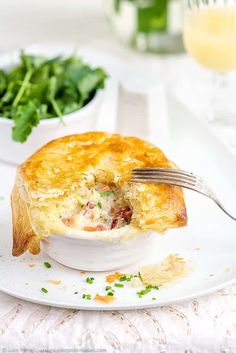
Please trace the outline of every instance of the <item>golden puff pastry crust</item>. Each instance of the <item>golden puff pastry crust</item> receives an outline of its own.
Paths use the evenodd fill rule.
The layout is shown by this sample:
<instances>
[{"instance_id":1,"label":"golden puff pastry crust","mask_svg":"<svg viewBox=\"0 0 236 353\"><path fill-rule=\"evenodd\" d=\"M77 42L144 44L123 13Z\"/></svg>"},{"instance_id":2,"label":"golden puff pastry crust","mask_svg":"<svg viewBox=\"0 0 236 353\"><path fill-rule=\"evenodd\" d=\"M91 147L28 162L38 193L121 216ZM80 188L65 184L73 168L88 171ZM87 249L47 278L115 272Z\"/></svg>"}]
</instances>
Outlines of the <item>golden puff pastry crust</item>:
<instances>
[{"instance_id":1,"label":"golden puff pastry crust","mask_svg":"<svg viewBox=\"0 0 236 353\"><path fill-rule=\"evenodd\" d=\"M14 187L12 193L13 233L13 255L18 256L28 249L33 255L40 252L40 240L44 237L53 234L67 234L67 226L61 222L62 217L66 217L75 211L78 202L85 189L91 189L98 182L115 185L122 193L124 198L132 210L131 225L143 231L154 231L162 233L168 229L185 226L187 222L186 209L182 189L175 186L151 183L146 184L129 182L130 178L130 171L135 168L155 167L168 168L173 168L174 164L168 160L161 150L152 144L136 137L126 137L116 134L111 134L103 132L90 132L63 137L50 142L40 149L21 165L18 169Z\"/></svg>"}]
</instances>

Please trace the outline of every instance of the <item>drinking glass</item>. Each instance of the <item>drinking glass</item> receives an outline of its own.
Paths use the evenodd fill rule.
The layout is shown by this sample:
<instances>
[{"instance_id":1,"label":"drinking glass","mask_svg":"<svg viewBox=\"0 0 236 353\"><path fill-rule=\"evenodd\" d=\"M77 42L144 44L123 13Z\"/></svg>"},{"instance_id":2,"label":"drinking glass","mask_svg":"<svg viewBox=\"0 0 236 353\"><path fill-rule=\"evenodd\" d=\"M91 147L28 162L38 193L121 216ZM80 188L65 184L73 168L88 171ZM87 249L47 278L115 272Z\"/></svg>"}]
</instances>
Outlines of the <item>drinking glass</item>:
<instances>
[{"instance_id":1,"label":"drinking glass","mask_svg":"<svg viewBox=\"0 0 236 353\"><path fill-rule=\"evenodd\" d=\"M236 125L236 112L230 111L230 106L233 106L236 100L236 90L234 85L234 92L229 93L229 87L227 84L227 74L236 69L236 0L187 0L184 17L183 32L184 44L187 52L200 64L204 67L212 71L211 93L208 101L209 105L207 114L209 120L215 121L225 119L233 119ZM233 95L229 101L230 94Z\"/></svg>"}]
</instances>

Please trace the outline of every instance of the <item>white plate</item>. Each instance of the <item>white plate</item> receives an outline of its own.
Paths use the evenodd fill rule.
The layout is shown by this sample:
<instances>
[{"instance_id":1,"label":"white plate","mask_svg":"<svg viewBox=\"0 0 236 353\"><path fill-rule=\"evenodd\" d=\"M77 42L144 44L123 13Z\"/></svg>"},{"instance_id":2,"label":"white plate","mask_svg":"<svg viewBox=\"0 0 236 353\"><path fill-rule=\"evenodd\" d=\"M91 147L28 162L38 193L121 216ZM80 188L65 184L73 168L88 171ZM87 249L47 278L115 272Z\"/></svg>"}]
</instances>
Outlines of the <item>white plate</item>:
<instances>
[{"instance_id":1,"label":"white plate","mask_svg":"<svg viewBox=\"0 0 236 353\"><path fill-rule=\"evenodd\" d=\"M191 262L192 270L188 276L175 284L164 287L158 291L153 291L140 299L136 294L139 288L132 288L128 283L122 288L116 288L116 301L111 305L104 305L91 300L82 299L82 293L101 294L105 293L105 277L108 273L88 273L83 275L78 271L67 268L53 261L42 253L38 256L33 257L27 254L19 258L14 258L10 255L11 249L11 218L9 196L15 172L14 168L8 166L0 165L1 178L0 195L5 197L0 203L1 224L0 229L0 290L11 295L33 302L60 307L93 310L129 309L154 307L188 299L209 293L234 281L236 277L236 224L228 218L209 200L193 192L185 192L189 218L189 226L185 228L171 231L164 236L154 235L156 246L153 247L153 254L144 254L143 263L156 263L169 254L178 253ZM193 116L180 104L169 98L168 104L171 121L171 131L173 142L173 158L181 167L197 172L206 177L229 206L236 196L235 185L236 161L198 120ZM137 273L141 263L129 268L120 269L120 273ZM87 276L95 278L94 285L89 285L84 281ZM62 280L61 285L54 285L47 282L51 279ZM44 268L43 261L49 261L52 265L51 269ZM48 288L48 293L43 295L40 291L42 287ZM30 263L35 263L35 267L28 267ZM73 293L78 291L78 295ZM157 297L154 302L153 297Z\"/></svg>"}]
</instances>

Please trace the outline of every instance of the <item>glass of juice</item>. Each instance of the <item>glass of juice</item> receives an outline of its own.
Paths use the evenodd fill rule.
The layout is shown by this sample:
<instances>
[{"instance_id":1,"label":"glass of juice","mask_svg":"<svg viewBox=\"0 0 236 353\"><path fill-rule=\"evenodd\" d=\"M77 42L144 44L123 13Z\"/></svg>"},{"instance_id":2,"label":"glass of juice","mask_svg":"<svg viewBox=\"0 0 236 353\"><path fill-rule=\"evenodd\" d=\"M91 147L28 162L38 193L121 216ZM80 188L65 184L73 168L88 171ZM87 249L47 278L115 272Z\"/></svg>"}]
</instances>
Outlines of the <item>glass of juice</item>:
<instances>
[{"instance_id":1,"label":"glass of juice","mask_svg":"<svg viewBox=\"0 0 236 353\"><path fill-rule=\"evenodd\" d=\"M212 71L212 81L211 94L209 98L209 112L208 116L209 120L215 120L224 118L228 114L224 114L229 107L229 103L221 98L227 96L227 79L226 74L236 69L236 0L188 0L186 6L184 17L183 34L184 44L187 52L200 64L204 67ZM217 111L218 102L225 103L225 107L221 106ZM236 100L236 89L234 95ZM221 116L217 113L221 112ZM236 120L234 115L235 124Z\"/></svg>"}]
</instances>

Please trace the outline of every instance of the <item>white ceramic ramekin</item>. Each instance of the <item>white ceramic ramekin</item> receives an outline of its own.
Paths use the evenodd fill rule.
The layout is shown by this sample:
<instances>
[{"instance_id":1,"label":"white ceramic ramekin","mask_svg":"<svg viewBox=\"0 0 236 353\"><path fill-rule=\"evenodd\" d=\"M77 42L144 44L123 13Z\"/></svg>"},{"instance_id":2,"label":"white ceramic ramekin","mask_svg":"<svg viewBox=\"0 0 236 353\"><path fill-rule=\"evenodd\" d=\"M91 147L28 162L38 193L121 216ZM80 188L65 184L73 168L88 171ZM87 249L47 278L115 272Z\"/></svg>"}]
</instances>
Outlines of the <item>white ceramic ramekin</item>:
<instances>
[{"instance_id":1,"label":"white ceramic ramekin","mask_svg":"<svg viewBox=\"0 0 236 353\"><path fill-rule=\"evenodd\" d=\"M43 251L47 253L51 258L64 265L72 268L87 271L104 271L117 270L123 267L130 265L139 261L145 256L152 245L152 238L149 233L140 233L128 240L122 241L118 238L108 239L96 238L90 231L89 237L83 236L52 235L42 240L41 244ZM103 234L107 232L99 232Z\"/></svg>"},{"instance_id":2,"label":"white ceramic ramekin","mask_svg":"<svg viewBox=\"0 0 236 353\"><path fill-rule=\"evenodd\" d=\"M86 132L94 130L94 128L98 115L99 108L101 103L104 92L98 90L92 100L86 105L80 109L72 113L65 115L63 118L64 123L61 122L60 118L42 119L38 126L34 128L31 134L25 143L21 144L12 140L12 134L11 130L13 125L13 121L6 118L0 118L0 160L10 163L16 164L20 164L39 148L48 142L54 139L67 135Z\"/></svg>"}]
</instances>

